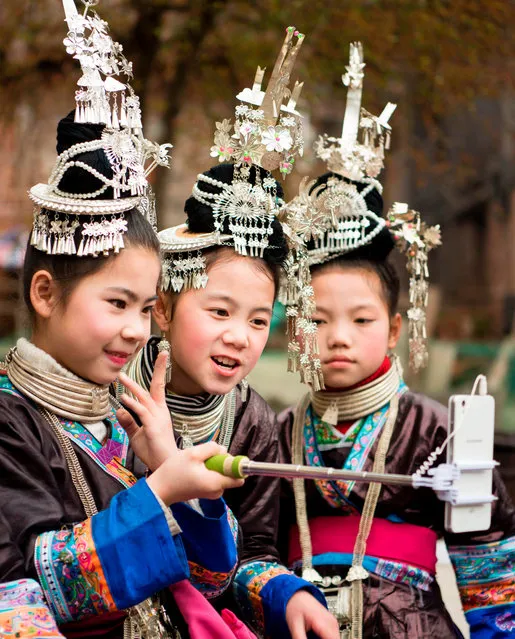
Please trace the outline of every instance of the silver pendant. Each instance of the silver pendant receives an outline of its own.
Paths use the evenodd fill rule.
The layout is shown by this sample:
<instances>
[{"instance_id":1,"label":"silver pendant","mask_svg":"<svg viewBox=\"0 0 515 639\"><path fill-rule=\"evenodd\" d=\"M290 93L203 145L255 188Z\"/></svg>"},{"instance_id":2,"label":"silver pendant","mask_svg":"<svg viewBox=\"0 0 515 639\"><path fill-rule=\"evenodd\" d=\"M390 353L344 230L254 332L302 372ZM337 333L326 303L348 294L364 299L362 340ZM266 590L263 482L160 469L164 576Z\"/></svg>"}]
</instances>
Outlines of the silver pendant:
<instances>
[{"instance_id":1,"label":"silver pendant","mask_svg":"<svg viewBox=\"0 0 515 639\"><path fill-rule=\"evenodd\" d=\"M180 434L182 439L182 449L188 448L192 448L194 445L194 443L189 431L188 425L184 423L179 431Z\"/></svg>"}]
</instances>

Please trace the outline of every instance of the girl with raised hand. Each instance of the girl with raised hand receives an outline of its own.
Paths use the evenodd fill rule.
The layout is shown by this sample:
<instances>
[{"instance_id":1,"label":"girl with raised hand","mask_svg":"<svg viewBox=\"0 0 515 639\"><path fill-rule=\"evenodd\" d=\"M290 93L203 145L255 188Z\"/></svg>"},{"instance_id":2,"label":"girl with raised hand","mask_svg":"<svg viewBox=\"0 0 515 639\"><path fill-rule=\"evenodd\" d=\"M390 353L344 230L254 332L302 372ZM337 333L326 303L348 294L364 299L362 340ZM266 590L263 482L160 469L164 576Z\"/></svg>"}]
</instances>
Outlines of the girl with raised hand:
<instances>
[{"instance_id":1,"label":"girl with raised hand","mask_svg":"<svg viewBox=\"0 0 515 639\"><path fill-rule=\"evenodd\" d=\"M236 525L220 496L225 488L241 486L205 469L204 460L223 449L212 442L192 451L177 451L170 417L164 402L165 354L159 359L149 391L129 385L139 402L135 408L143 426L135 432L130 417L110 394L110 387L124 366L147 341L160 271L160 247L155 233L144 213L148 207L144 160L165 164L166 150L143 140L137 98L129 87L109 76L103 82L100 75L128 65L107 35L105 22L87 14L68 20L84 74L81 86L91 81L94 88L77 92L77 113L60 121L57 138L58 158L48 184L38 184L29 191L35 205L34 224L24 264L24 295L32 320L31 340L21 339L9 353L0 377L0 502L11 529L13 545L23 556L23 576L37 580L63 635L76 638L97 635L114 638L212 637L234 639L235 633L190 585L188 579L227 586L236 565ZM203 635L190 615L197 610L205 619ZM112 90L124 92L114 98Z\"/></svg>"},{"instance_id":2,"label":"girl with raised hand","mask_svg":"<svg viewBox=\"0 0 515 639\"><path fill-rule=\"evenodd\" d=\"M309 266L314 305L312 319L317 327L318 354L310 352L312 369L322 371L325 390L311 390L297 405L280 415L282 460L296 464L408 475L416 473L447 436L447 409L429 398L409 390L394 352L400 335L401 317L397 310L399 279L388 257L396 241L408 257L411 308L408 312L411 362L417 369L426 362L424 317L428 288L426 276L428 250L439 244L439 228L426 226L415 212L402 205L393 206L386 225L382 213L381 185L375 178L382 165L388 118L369 116L355 119L353 109L359 109L364 65L360 45L351 45L348 107L341 140L323 139L317 144L321 157L328 160L330 172L317 179L297 200L290 203L286 217L291 226L306 229L303 262ZM461 636L444 605L435 577L437 538L443 536L448 544L472 638L502 637L513 632L515 611L513 556L515 512L501 480L495 474L492 524L488 531L455 535L444 531L444 505L429 488L385 484L378 491L378 484L325 480L285 482L279 541L286 564L322 588L340 624L341 637L374 637L404 639L431 637L449 639ZM303 299L294 310L301 320L309 320ZM440 456L434 465L446 461Z\"/></svg>"},{"instance_id":3,"label":"girl with raised hand","mask_svg":"<svg viewBox=\"0 0 515 639\"><path fill-rule=\"evenodd\" d=\"M151 339L138 357L127 366L128 375L148 388L159 350L170 350L170 366L165 398L184 449L209 441L221 442L234 455L244 454L262 461L278 461L278 442L275 415L263 399L248 385L245 378L258 361L267 340L281 269L287 257L286 238L277 214L282 204L282 189L268 171L278 168L289 173L302 139L294 99L282 106L291 67L303 36L288 28L285 44L265 93L261 89L262 71L258 70L253 89L246 89L237 96L243 102L236 109L235 136L228 121L218 123L212 155L234 163L222 163L199 175L191 196L186 202L187 223L158 233L164 257L160 296L153 313L163 335ZM276 546L279 498L279 481L267 478L249 478L243 487L227 491L225 497L242 530L240 565L232 587L236 603L225 596L222 603L243 612L244 619L266 637L303 639L311 629L324 639L337 639L336 622L319 601L323 601L317 588L297 577L280 564ZM212 599L220 594L216 587L204 592Z\"/></svg>"}]
</instances>

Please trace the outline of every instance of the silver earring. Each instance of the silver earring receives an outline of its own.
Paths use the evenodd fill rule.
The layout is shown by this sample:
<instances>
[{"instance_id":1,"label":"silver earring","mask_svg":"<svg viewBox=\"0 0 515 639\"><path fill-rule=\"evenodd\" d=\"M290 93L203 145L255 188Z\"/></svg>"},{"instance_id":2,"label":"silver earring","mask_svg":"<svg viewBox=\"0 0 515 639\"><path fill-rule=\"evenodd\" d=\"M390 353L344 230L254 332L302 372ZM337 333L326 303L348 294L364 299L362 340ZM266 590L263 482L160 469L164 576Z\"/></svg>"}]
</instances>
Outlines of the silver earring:
<instances>
[{"instance_id":1,"label":"silver earring","mask_svg":"<svg viewBox=\"0 0 515 639\"><path fill-rule=\"evenodd\" d=\"M165 380L167 384L170 383L172 374L171 348L171 346L164 333L163 333L160 341L157 346L159 353L164 352L168 352L168 358L166 368Z\"/></svg>"},{"instance_id":2,"label":"silver earring","mask_svg":"<svg viewBox=\"0 0 515 639\"><path fill-rule=\"evenodd\" d=\"M241 385L241 398L242 402L246 402L247 401L248 391L249 384L246 378L243 378L240 383Z\"/></svg>"}]
</instances>

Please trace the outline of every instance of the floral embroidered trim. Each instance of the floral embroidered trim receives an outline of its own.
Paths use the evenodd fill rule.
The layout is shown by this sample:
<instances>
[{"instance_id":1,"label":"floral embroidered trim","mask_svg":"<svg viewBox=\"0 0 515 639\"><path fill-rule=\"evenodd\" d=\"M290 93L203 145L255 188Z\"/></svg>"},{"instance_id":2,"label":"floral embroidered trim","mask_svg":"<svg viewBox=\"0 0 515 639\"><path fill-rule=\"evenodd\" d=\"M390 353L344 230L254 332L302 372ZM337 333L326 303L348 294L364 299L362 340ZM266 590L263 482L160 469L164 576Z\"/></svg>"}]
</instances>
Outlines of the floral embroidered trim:
<instances>
[{"instance_id":1,"label":"floral embroidered trim","mask_svg":"<svg viewBox=\"0 0 515 639\"><path fill-rule=\"evenodd\" d=\"M504 581L494 582L486 584L482 584L458 587L464 611L467 612L474 609L505 604L515 603L515 579L513 578Z\"/></svg>"},{"instance_id":2,"label":"floral embroidered trim","mask_svg":"<svg viewBox=\"0 0 515 639\"><path fill-rule=\"evenodd\" d=\"M212 571L194 562L188 562L190 570L190 579L195 588L208 599L214 598L219 596L227 589L230 584L234 570L227 572L220 572Z\"/></svg>"},{"instance_id":3,"label":"floral embroidered trim","mask_svg":"<svg viewBox=\"0 0 515 639\"><path fill-rule=\"evenodd\" d=\"M265 625L263 605L261 594L262 590L270 580L279 575L292 574L288 569L273 562L255 561L243 565L237 570L234 581L234 590L237 601L244 612L246 617L252 618L255 624L263 631Z\"/></svg>"},{"instance_id":4,"label":"floral embroidered trim","mask_svg":"<svg viewBox=\"0 0 515 639\"><path fill-rule=\"evenodd\" d=\"M51 639L62 637L58 630L54 619L46 606L41 588L37 582L31 579L24 579L0 585L0 636L6 639L13 637L31 638L36 637Z\"/></svg>"},{"instance_id":5,"label":"floral embroidered trim","mask_svg":"<svg viewBox=\"0 0 515 639\"><path fill-rule=\"evenodd\" d=\"M500 541L474 546L449 546L449 554L456 573L457 582L464 610L467 611L488 606L515 603L515 538L511 537Z\"/></svg>"},{"instance_id":6,"label":"floral embroidered trim","mask_svg":"<svg viewBox=\"0 0 515 639\"><path fill-rule=\"evenodd\" d=\"M24 639L35 638L57 639L63 637L58 630L54 619L47 608L42 605L38 607L21 606L9 612L0 612L0 637L6 639L23 637Z\"/></svg>"},{"instance_id":7,"label":"floral embroidered trim","mask_svg":"<svg viewBox=\"0 0 515 639\"><path fill-rule=\"evenodd\" d=\"M458 585L477 584L504 580L515 575L515 538L511 537L500 541L476 546L449 546L449 552L457 577Z\"/></svg>"},{"instance_id":8,"label":"floral embroidered trim","mask_svg":"<svg viewBox=\"0 0 515 639\"><path fill-rule=\"evenodd\" d=\"M127 435L116 419L114 410L107 419L111 425L111 438L102 446L82 424L61 418L59 420L68 437L93 459L97 465L127 488L133 486L137 481L133 474L125 468L128 448L128 439Z\"/></svg>"},{"instance_id":9,"label":"floral embroidered trim","mask_svg":"<svg viewBox=\"0 0 515 639\"><path fill-rule=\"evenodd\" d=\"M111 438L103 445L94 438L84 425L58 417L60 422L68 437L85 452L107 473L118 481L126 488L133 486L137 481L133 474L125 467L129 445L128 436L118 422L113 409L107 418L111 426ZM0 391L8 393L26 399L23 395L14 388L7 376L0 376Z\"/></svg>"},{"instance_id":10,"label":"floral embroidered trim","mask_svg":"<svg viewBox=\"0 0 515 639\"><path fill-rule=\"evenodd\" d=\"M100 560L96 552L91 530L91 518L76 525L71 529L44 533L37 538L35 549L35 563L42 588L59 624L81 619L87 616L96 615L117 610L103 571Z\"/></svg>"},{"instance_id":11,"label":"floral embroidered trim","mask_svg":"<svg viewBox=\"0 0 515 639\"><path fill-rule=\"evenodd\" d=\"M434 581L434 577L428 572L420 568L397 562L386 560L378 559L376 566L373 572L381 577L397 583L402 583L416 588L420 590L429 591Z\"/></svg>"},{"instance_id":12,"label":"floral embroidered trim","mask_svg":"<svg viewBox=\"0 0 515 639\"><path fill-rule=\"evenodd\" d=\"M378 411L356 422L349 430L346 435L346 442L352 444L351 449L342 468L355 471L362 469L373 445L381 431L388 415L389 403ZM304 429L304 442L306 463L311 466L324 467L320 446L326 443L327 430L324 425L321 432L321 440L318 431L321 421L310 405L306 413L306 419ZM355 507L350 503L349 498L355 482L315 480L315 485L324 499L334 508L340 508L349 512L356 512ZM407 391L407 386L401 381L398 392L400 396Z\"/></svg>"}]
</instances>

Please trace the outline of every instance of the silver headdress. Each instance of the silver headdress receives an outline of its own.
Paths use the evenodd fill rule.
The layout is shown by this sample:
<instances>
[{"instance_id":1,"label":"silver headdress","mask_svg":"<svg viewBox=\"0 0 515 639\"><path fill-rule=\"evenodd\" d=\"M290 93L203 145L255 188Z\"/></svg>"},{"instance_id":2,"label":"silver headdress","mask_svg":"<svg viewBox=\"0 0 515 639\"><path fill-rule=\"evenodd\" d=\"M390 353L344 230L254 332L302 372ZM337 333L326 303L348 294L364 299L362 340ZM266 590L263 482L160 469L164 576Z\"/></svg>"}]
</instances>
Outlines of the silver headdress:
<instances>
[{"instance_id":1,"label":"silver headdress","mask_svg":"<svg viewBox=\"0 0 515 639\"><path fill-rule=\"evenodd\" d=\"M291 91L288 87L293 67L304 38L294 27L288 27L282 48L276 62L266 90L261 90L265 70L258 67L252 88L246 88L236 96L242 102L236 107L234 125L227 119L217 122L211 156L234 165L231 182L225 182L205 174L199 174L192 191L193 198L211 210L215 229L202 248L224 244L230 245L242 256L263 257L273 231L272 224L284 203L277 193L277 183L270 171L279 170L283 177L291 172L297 155L302 155L303 139L301 118L295 107L303 85L297 81ZM189 233L179 227L180 241L175 237L167 244L163 275L163 286L179 292L184 287L200 288L206 285L207 279L195 233ZM168 229L166 233L175 233L174 229Z\"/></svg>"},{"instance_id":2,"label":"silver headdress","mask_svg":"<svg viewBox=\"0 0 515 639\"><path fill-rule=\"evenodd\" d=\"M360 42L350 44L349 64L346 68L346 72L342 77L343 84L348 87L346 108L341 137L320 136L315 146L318 157L327 162L329 170L355 181L362 181L368 178L374 178L378 176L384 165L384 150L389 148L391 128L388 122L396 107L394 103L388 103L379 117L373 116L361 107L361 102L364 73L363 49Z\"/></svg>"},{"instance_id":3,"label":"silver headdress","mask_svg":"<svg viewBox=\"0 0 515 639\"><path fill-rule=\"evenodd\" d=\"M33 230L31 242L38 250L53 254L95 255L119 251L123 246L123 234L128 226L123 213L136 207L156 226L152 194L146 178L157 165L169 167L168 144L160 145L150 142L143 137L139 99L128 82L123 83L114 76L122 75L132 79L132 64L122 55L122 46L110 38L107 23L89 10L98 2L82 0L85 7L83 14L79 14L73 0L62 0L69 30L64 42L67 52L80 62L82 73L75 96L76 103L75 122L105 126L100 137L73 145L59 155L47 184L38 184L30 189L29 196L35 205ZM64 191L60 184L71 169L83 169L99 182L99 188L93 192L73 193ZM108 160L112 175L108 177L83 160L83 154L102 151ZM75 232L80 226L82 233L79 248L75 242ZM90 216L89 222L79 221L79 216ZM100 199L111 191L113 195L111 199Z\"/></svg>"},{"instance_id":4,"label":"silver headdress","mask_svg":"<svg viewBox=\"0 0 515 639\"><path fill-rule=\"evenodd\" d=\"M315 150L319 158L325 161L329 170L335 174L324 183L317 186L312 181L310 194L311 205L319 211L322 221L310 231L313 244L310 248L310 263L322 263L334 255L354 250L371 242L385 226L385 220L367 205L366 197L374 190L381 196L383 188L377 178L384 165L384 151L389 148L391 128L387 122L397 106L389 102L379 117L373 116L361 107L364 70L362 43L351 43L350 48L349 64L342 78L343 84L348 87L346 107L340 139L321 135L315 144ZM294 204L292 213L298 217L300 211Z\"/></svg>"},{"instance_id":5,"label":"silver headdress","mask_svg":"<svg viewBox=\"0 0 515 639\"><path fill-rule=\"evenodd\" d=\"M439 225L427 226L421 219L420 213L409 209L406 203L394 203L388 213L387 223L399 250L407 256L407 268L409 276L409 295L410 307L407 312L409 331L409 343L410 365L415 372L427 365L428 356L427 349L426 316L429 289L428 280L428 252L441 244L441 234Z\"/></svg>"},{"instance_id":6,"label":"silver headdress","mask_svg":"<svg viewBox=\"0 0 515 639\"><path fill-rule=\"evenodd\" d=\"M301 377L315 387L324 387L316 343L316 327L311 320L314 304L309 266L326 261L337 255L351 251L371 242L385 227L385 220L380 215L382 203L373 211L367 202L367 198L375 190L380 198L382 187L376 177L383 167L384 149L389 147L390 129L388 121L396 106L389 103L377 119L361 108L361 101L364 72L363 51L360 43L352 43L350 47L350 59L342 82L348 87L346 108L341 138L321 136L315 144L317 155L326 162L331 173L324 182L303 180L298 195L284 207L282 218L291 231L292 253L288 262L286 284L281 295L287 307L289 346L289 370L300 370Z\"/></svg>"}]
</instances>

